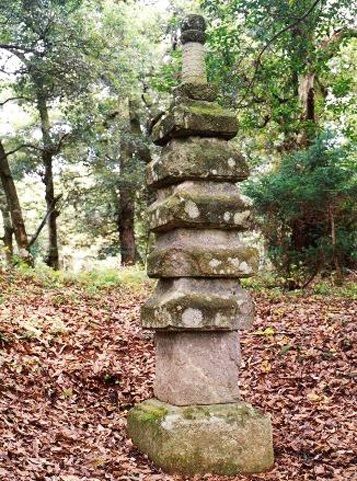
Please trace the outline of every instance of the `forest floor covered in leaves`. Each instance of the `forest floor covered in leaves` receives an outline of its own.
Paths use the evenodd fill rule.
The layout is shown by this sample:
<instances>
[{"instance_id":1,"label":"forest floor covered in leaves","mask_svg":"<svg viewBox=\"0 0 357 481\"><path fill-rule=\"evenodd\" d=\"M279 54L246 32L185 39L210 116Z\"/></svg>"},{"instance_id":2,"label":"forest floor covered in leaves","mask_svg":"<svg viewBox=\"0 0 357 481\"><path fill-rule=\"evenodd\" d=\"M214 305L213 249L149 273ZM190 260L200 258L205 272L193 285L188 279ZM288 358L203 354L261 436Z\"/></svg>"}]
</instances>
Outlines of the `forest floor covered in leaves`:
<instances>
[{"instance_id":1,"label":"forest floor covered in leaves","mask_svg":"<svg viewBox=\"0 0 357 481\"><path fill-rule=\"evenodd\" d=\"M142 331L139 324L139 311L151 288L149 283L90 288L78 282L20 274L0 273L0 481L168 481L188 478L163 474L135 449L126 435L126 414L133 405L151 396L154 367L152 335ZM333 295L285 294L268 290L253 291L257 312L254 329L242 335L242 356L241 391L243 399L271 413L273 421L276 462L272 472L249 477L239 476L232 479L268 480L273 481L337 480L351 481L356 479L356 467L353 463L356 434L353 427L354 379L356 372L353 362L354 322L357 310L357 300ZM229 478L207 475L191 479L215 481Z\"/></svg>"}]
</instances>

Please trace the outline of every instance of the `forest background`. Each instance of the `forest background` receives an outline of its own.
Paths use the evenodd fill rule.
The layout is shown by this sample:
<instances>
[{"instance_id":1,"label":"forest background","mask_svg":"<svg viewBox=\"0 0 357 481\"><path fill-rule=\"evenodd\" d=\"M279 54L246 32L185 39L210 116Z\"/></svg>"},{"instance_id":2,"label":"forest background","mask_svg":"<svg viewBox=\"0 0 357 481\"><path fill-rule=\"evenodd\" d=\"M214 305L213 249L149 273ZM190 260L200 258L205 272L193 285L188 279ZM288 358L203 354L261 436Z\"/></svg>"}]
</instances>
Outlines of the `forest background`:
<instances>
[{"instance_id":1,"label":"forest background","mask_svg":"<svg viewBox=\"0 0 357 481\"><path fill-rule=\"evenodd\" d=\"M261 248L263 268L273 272L277 282L290 289L307 286L318 275L331 276L339 283L356 269L356 44L356 3L344 0L201 0L116 1L112 0L2 0L0 7L0 110L0 161L1 257L3 265L24 264L79 271L137 264L143 266L150 246L146 211L152 195L145 187L145 165L159 153L150 141L151 127L168 106L172 88L180 82L181 53L179 43L179 22L187 12L201 12L207 19L207 63L209 80L220 90L219 102L237 112L240 127L236 142L249 162L252 176L241 188L252 200L256 219L255 232L251 240Z\"/></svg>"}]
</instances>

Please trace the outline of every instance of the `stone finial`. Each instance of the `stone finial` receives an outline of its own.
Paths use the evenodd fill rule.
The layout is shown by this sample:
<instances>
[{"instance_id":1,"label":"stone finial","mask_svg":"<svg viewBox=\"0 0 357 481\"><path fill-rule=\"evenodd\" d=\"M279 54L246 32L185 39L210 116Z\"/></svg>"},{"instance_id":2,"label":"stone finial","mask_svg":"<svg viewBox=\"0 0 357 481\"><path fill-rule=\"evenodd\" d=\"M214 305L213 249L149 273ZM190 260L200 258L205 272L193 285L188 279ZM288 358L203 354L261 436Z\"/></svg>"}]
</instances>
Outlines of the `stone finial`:
<instances>
[{"instance_id":1,"label":"stone finial","mask_svg":"<svg viewBox=\"0 0 357 481\"><path fill-rule=\"evenodd\" d=\"M195 42L204 44L205 40L205 36L206 24L205 20L202 16L195 14L189 14L183 21L181 25L181 40L182 44L190 42Z\"/></svg>"},{"instance_id":2,"label":"stone finial","mask_svg":"<svg viewBox=\"0 0 357 481\"><path fill-rule=\"evenodd\" d=\"M205 53L204 48L206 24L204 18L199 15L191 14L184 19L181 26L181 41L183 45L183 56L182 79L183 83L203 84L207 84L207 78L205 64Z\"/></svg>"}]
</instances>

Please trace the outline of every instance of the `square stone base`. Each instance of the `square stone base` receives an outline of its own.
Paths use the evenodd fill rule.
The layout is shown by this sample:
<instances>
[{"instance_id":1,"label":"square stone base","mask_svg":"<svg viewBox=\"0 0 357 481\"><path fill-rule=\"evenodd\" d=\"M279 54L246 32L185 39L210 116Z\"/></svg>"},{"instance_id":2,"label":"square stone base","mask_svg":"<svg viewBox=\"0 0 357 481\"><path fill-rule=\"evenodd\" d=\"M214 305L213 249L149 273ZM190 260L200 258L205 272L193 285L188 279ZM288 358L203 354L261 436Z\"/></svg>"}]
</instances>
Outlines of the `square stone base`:
<instances>
[{"instance_id":1,"label":"square stone base","mask_svg":"<svg viewBox=\"0 0 357 481\"><path fill-rule=\"evenodd\" d=\"M197 473L209 473L225 475L233 475L241 473L258 473L269 469L273 466L274 460L272 441L272 431L270 417L255 409L251 405L241 402L237 403L179 407L161 402L155 399L151 399L143 402L132 409L128 415L128 433L135 445L153 461L156 465L169 472L191 475Z\"/></svg>"}]
</instances>

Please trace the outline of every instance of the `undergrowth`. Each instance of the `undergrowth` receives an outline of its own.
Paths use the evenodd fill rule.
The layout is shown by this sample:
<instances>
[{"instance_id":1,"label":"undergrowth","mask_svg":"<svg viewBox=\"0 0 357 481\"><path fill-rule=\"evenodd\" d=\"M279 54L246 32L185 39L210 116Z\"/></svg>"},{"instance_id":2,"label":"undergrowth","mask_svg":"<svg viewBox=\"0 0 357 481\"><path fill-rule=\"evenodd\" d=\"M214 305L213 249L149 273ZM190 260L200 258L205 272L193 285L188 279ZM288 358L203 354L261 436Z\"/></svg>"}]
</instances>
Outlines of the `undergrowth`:
<instances>
[{"instance_id":1,"label":"undergrowth","mask_svg":"<svg viewBox=\"0 0 357 481\"><path fill-rule=\"evenodd\" d=\"M333 277L330 278L318 279L307 288L292 291L288 291L282 288L280 282L270 273L268 274L261 274L250 278L242 279L241 284L245 288L257 291L265 291L270 297L291 296L297 296L314 295L340 297L357 299L357 286L356 277L346 277L342 285L335 284Z\"/></svg>"},{"instance_id":2,"label":"undergrowth","mask_svg":"<svg viewBox=\"0 0 357 481\"><path fill-rule=\"evenodd\" d=\"M59 289L69 286L76 286L82 288L89 294L95 294L106 289L118 287L140 290L154 285L155 281L148 278L144 269L135 266L120 268L107 268L76 272L64 271L55 271L41 263L33 269L23 264L3 272L6 277L5 282L16 285L16 279L22 279L50 289ZM356 278L350 277L345 279L342 285L337 285L332 277L319 279L312 284L308 288L303 290L287 291L283 289L275 277L270 272L241 280L242 286L247 289L260 292L264 292L272 298L277 298L283 296L300 296L311 295L339 297L357 299L357 285ZM0 291L0 305L4 297Z\"/></svg>"},{"instance_id":3,"label":"undergrowth","mask_svg":"<svg viewBox=\"0 0 357 481\"><path fill-rule=\"evenodd\" d=\"M8 283L12 279L21 278L51 289L75 285L81 287L89 293L95 293L103 289L115 287L141 288L150 282L144 270L137 267L114 268L98 269L93 270L76 272L64 271L56 271L42 264L32 268L25 265L20 265L7 272Z\"/></svg>"}]
</instances>

